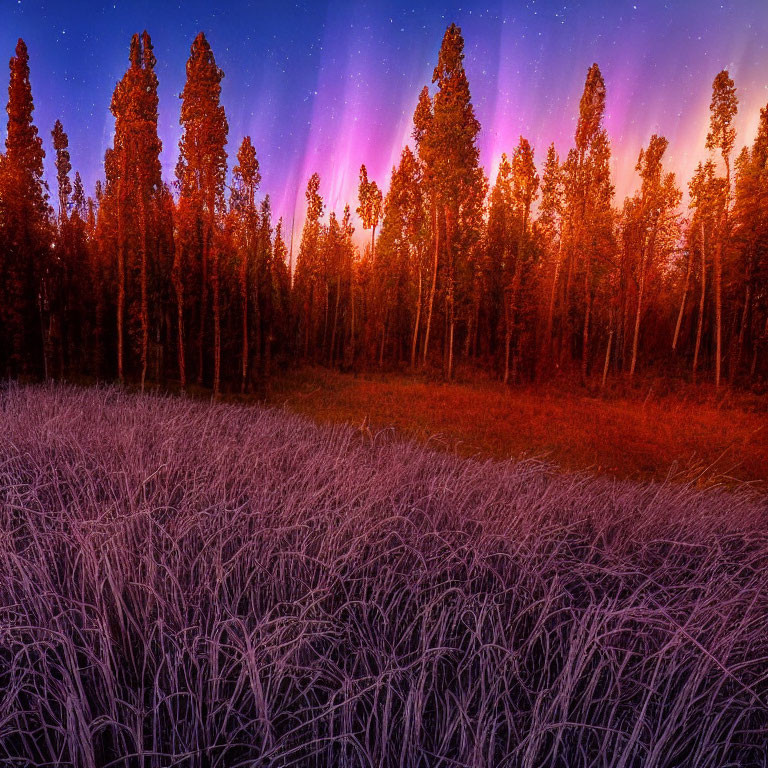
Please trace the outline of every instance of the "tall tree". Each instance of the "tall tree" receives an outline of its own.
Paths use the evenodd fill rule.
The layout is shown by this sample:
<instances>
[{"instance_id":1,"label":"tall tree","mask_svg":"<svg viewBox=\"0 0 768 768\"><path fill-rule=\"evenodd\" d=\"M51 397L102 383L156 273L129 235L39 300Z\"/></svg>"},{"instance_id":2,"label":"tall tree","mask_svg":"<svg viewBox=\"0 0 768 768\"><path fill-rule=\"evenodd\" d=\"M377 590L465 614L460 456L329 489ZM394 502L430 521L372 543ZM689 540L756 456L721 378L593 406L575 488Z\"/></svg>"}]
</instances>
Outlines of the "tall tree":
<instances>
[{"instance_id":1,"label":"tall tree","mask_svg":"<svg viewBox=\"0 0 768 768\"><path fill-rule=\"evenodd\" d=\"M669 252L669 244L675 242L674 213L681 199L681 194L676 185L674 174L663 172L662 160L668 145L667 139L655 134L650 139L648 147L641 150L636 166L641 178L641 188L630 205L630 220L626 225L636 227L638 252L637 260L637 297L629 378L634 375L637 359L641 319L648 275L660 253Z\"/></svg>"},{"instance_id":2,"label":"tall tree","mask_svg":"<svg viewBox=\"0 0 768 768\"><path fill-rule=\"evenodd\" d=\"M392 329L397 355L402 345L397 341L410 335L410 365L415 366L424 290L428 269L425 258L427 247L426 220L419 162L409 147L403 150L398 166L392 169L391 180L384 207L385 213L379 245L379 263L373 268L376 274L377 304L383 305L382 320L382 342L386 325ZM381 365L384 348L382 343L379 356Z\"/></svg>"},{"instance_id":3,"label":"tall tree","mask_svg":"<svg viewBox=\"0 0 768 768\"><path fill-rule=\"evenodd\" d=\"M50 259L48 224L49 209L43 178L43 162L45 155L33 118L34 106L31 87L28 50L23 40L18 39L14 55L10 60L10 80L8 89L6 151L0 166L0 198L3 202L3 238L5 242L0 257L0 318L3 334L7 341L8 356L4 362L10 373L31 373L40 370L40 360L47 375L45 347L47 304L47 271ZM42 336L35 328L42 329Z\"/></svg>"},{"instance_id":4,"label":"tall tree","mask_svg":"<svg viewBox=\"0 0 768 768\"><path fill-rule=\"evenodd\" d=\"M537 197L540 180L534 162L534 152L527 139L521 136L513 154L511 166L512 176L511 199L518 225L517 247L511 276L506 285L508 341L516 330L520 308L521 287L529 281L529 274L533 255L529 236L531 207ZM507 340L507 347L504 382L509 383L509 353ZM520 342L519 337L513 361L516 371L519 355L519 346Z\"/></svg>"},{"instance_id":5,"label":"tall tree","mask_svg":"<svg viewBox=\"0 0 768 768\"><path fill-rule=\"evenodd\" d=\"M56 169L59 209L59 216L62 221L67 218L69 199L72 189L69 174L72 168L68 149L69 143L67 135L60 120L56 120L52 133L53 145L56 155L55 165Z\"/></svg>"},{"instance_id":6,"label":"tall tree","mask_svg":"<svg viewBox=\"0 0 768 768\"><path fill-rule=\"evenodd\" d=\"M733 235L738 251L736 267L736 278L744 298L740 315L738 332L732 346L730 376L733 381L739 373L744 350L751 340L752 354L749 370L750 378L754 376L760 342L768 344L768 106L761 110L757 135L751 148L744 148L738 159L733 211L734 227Z\"/></svg>"},{"instance_id":7,"label":"tall tree","mask_svg":"<svg viewBox=\"0 0 768 768\"><path fill-rule=\"evenodd\" d=\"M182 101L180 120L182 135L179 145L180 155L176 170L180 192L179 206L184 209L182 220L186 228L183 236L199 277L200 295L198 310L198 383L203 382L205 336L209 281L212 289L214 328L214 371L213 376L214 394L219 394L221 365L219 254L218 245L215 241L217 233L217 215L223 210L227 163L226 145L228 129L224 108L220 103L221 84L224 74L217 66L210 45L201 31L194 40L186 67L186 82L180 97Z\"/></svg>"},{"instance_id":8,"label":"tall tree","mask_svg":"<svg viewBox=\"0 0 768 768\"><path fill-rule=\"evenodd\" d=\"M452 23L445 32L432 81L438 87L433 100L431 140L434 150L432 165L438 203L444 216L446 269L445 299L447 344L444 359L444 368L447 378L452 378L456 319L457 278L464 273L466 265L456 261L466 257L479 239L483 202L485 195L485 179L479 164L479 151L477 143L480 125L475 115L464 65L464 41L459 27Z\"/></svg>"},{"instance_id":9,"label":"tall tree","mask_svg":"<svg viewBox=\"0 0 768 768\"><path fill-rule=\"evenodd\" d=\"M414 124L413 135L417 148L423 190L430 209L432 250L432 265L430 285L426 309L427 313L422 352L422 364L426 366L428 355L437 282L440 245L440 222L441 210L439 201L436 169L437 151L433 105L428 89L425 85L420 94L413 120Z\"/></svg>"},{"instance_id":10,"label":"tall tree","mask_svg":"<svg viewBox=\"0 0 768 768\"><path fill-rule=\"evenodd\" d=\"M725 166L725 196L720 216L721 220L718 240L715 251L714 268L715 312L715 380L716 388L720 386L722 355L722 270L723 252L728 236L728 217L730 205L731 179L731 165L730 160L735 141L735 130L733 123L738 107L735 85L727 70L723 70L715 77L710 108L710 129L706 139L707 150L719 151Z\"/></svg>"},{"instance_id":11,"label":"tall tree","mask_svg":"<svg viewBox=\"0 0 768 768\"><path fill-rule=\"evenodd\" d=\"M157 132L158 112L157 79L154 69L156 62L150 37L146 31L132 36L129 56L130 66L116 87L112 97L111 110L115 118L115 133L112 154L106 165L108 170L107 205L115 208L117 248L117 323L118 379L123 382L125 367L125 317L128 310L128 331L131 338L138 336L141 385L143 390L147 374L150 315L149 300L149 259L153 246L151 221L162 186L160 156L162 145Z\"/></svg>"},{"instance_id":12,"label":"tall tree","mask_svg":"<svg viewBox=\"0 0 768 768\"><path fill-rule=\"evenodd\" d=\"M606 93L604 80L597 64L593 64L589 69L579 107L579 115L575 135L575 145L566 164L566 203L570 244L568 277L565 290L564 313L567 322L569 317L573 278L578 272L583 281L582 309L581 358L582 379L586 380L589 363L589 345L596 278L600 272L596 268L596 258L609 247L612 234L612 207L613 187L610 180L610 145L603 125Z\"/></svg>"},{"instance_id":13,"label":"tall tree","mask_svg":"<svg viewBox=\"0 0 768 768\"><path fill-rule=\"evenodd\" d=\"M239 266L239 284L242 324L242 347L241 392L245 392L247 384L249 353L249 322L248 315L249 301L256 301L255 307L258 314L258 291L253 300L249 296L249 286L258 219L255 200L255 195L261 180L256 152L250 137L246 136L243 140L237 154L237 164L233 169L235 188L239 190L240 198L238 207L240 243Z\"/></svg>"},{"instance_id":14,"label":"tall tree","mask_svg":"<svg viewBox=\"0 0 768 768\"><path fill-rule=\"evenodd\" d=\"M561 269L564 234L562 230L563 224L563 186L562 169L554 143L549 145L543 171L541 198L538 221L545 240L545 252L552 276L547 308L544 342L544 351L547 356L551 355L553 325L556 299Z\"/></svg>"},{"instance_id":15,"label":"tall tree","mask_svg":"<svg viewBox=\"0 0 768 768\"><path fill-rule=\"evenodd\" d=\"M708 266L708 253L714 240L719 238L719 225L721 221L719 214L725 198L725 185L722 179L717 178L712 160L704 164L700 162L689 185L691 204L694 214L689 233L689 246L692 250L697 247L700 255L700 292L692 368L694 379L696 375L703 332L706 295L706 278Z\"/></svg>"},{"instance_id":16,"label":"tall tree","mask_svg":"<svg viewBox=\"0 0 768 768\"><path fill-rule=\"evenodd\" d=\"M51 260L49 272L50 284L49 296L50 314L48 359L57 351L60 372L65 371L65 360L76 354L75 345L79 342L78 333L83 324L82 311L82 292L78 290L82 285L82 267L87 258L85 223L85 198L80 177L76 174L74 191L70 180L71 164L68 138L61 122L57 120L51 133L54 147L59 211L55 252L56 258ZM72 195L72 216L68 214Z\"/></svg>"},{"instance_id":17,"label":"tall tree","mask_svg":"<svg viewBox=\"0 0 768 768\"><path fill-rule=\"evenodd\" d=\"M362 222L364 229L371 229L371 259L375 258L375 232L381 217L383 200L381 191L375 181L369 181L366 167L363 163L360 169L360 176L358 192L359 205L356 211Z\"/></svg>"},{"instance_id":18,"label":"tall tree","mask_svg":"<svg viewBox=\"0 0 768 768\"><path fill-rule=\"evenodd\" d=\"M322 225L320 221L324 210L324 203L319 193L320 177L315 172L309 179L305 195L307 206L299 253L297 258L294 284L295 312L298 320L299 346L303 358L307 359L315 344L315 321L317 298L317 283L320 273Z\"/></svg>"}]
</instances>

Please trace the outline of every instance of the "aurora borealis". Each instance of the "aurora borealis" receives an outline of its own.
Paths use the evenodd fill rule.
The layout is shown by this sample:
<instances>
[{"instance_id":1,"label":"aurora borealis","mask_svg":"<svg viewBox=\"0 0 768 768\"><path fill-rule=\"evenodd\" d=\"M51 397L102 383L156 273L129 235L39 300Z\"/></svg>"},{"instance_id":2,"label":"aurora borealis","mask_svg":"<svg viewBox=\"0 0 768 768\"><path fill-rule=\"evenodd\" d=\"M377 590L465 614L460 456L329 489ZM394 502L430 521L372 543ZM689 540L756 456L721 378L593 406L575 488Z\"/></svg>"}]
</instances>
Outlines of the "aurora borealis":
<instances>
[{"instance_id":1,"label":"aurora borealis","mask_svg":"<svg viewBox=\"0 0 768 768\"><path fill-rule=\"evenodd\" d=\"M355 204L359 165L365 162L372 176L386 189L391 166L410 137L412 115L421 86L429 83L444 29L452 20L461 25L466 43L466 65L478 118L482 124L481 159L492 180L502 151L511 151L521 133L533 143L539 164L551 140L563 156L570 146L584 77L591 62L599 62L608 89L606 125L612 140L614 178L618 203L634 185L634 166L639 149L655 131L669 138L672 167L684 187L694 166L703 156L712 78L721 68L729 69L738 89L737 148L753 140L759 108L768 102L768 3L756 0L736 2L654 1L519 2L490 0L484 3L326 2L275 3L259 2L77 2L61 3L3 0L0 10L0 54L9 59L18 36L25 38L30 52L36 123L43 136L51 169L50 128L59 117L69 133L73 166L80 171L89 191L103 172L103 158L114 125L109 109L111 91L126 68L130 35L145 28L152 34L160 83L160 125L165 179L171 181L177 156L179 100L189 48L196 31L204 30L226 75L221 96L229 119L230 159L243 134L253 136L263 175L261 194L270 193L275 213L291 220L296 200L297 228L302 217L304 185L312 171L320 172L327 209L340 211L346 201Z\"/></svg>"}]
</instances>

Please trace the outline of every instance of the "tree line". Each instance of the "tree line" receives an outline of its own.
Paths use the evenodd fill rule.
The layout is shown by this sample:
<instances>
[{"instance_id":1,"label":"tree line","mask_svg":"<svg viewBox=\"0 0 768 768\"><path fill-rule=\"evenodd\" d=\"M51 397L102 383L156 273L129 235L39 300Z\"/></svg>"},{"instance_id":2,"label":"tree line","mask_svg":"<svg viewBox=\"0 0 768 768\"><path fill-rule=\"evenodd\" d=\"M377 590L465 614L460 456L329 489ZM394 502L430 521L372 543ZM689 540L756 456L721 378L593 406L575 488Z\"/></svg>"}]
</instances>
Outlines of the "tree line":
<instances>
[{"instance_id":1,"label":"tree line","mask_svg":"<svg viewBox=\"0 0 768 768\"><path fill-rule=\"evenodd\" d=\"M404 147L385 194L362 165L356 211L370 239L361 250L355 242L350 205L327 216L317 173L306 187L306 216L295 260L281 219L274 224L269 196L259 197L261 179L256 149L247 135L239 144L230 173L226 149L230 132L220 97L222 73L202 32L192 43L181 100L179 156L172 185L161 177L156 61L148 32L131 39L128 68L113 92L114 140L104 157L104 176L89 195L72 166L65 129L58 120L50 131L56 171L54 200L43 173L44 146L34 122L28 51L21 39L11 60L5 153L0 155L0 370L9 376L106 378L139 383L169 382L245 392L260 385L277 366L311 362L345 369L398 368L437 370L450 380L458 365L492 372L507 384L565 376L601 387L613 379L631 380L644 369L720 384L759 385L768 375L768 109L761 110L757 137L736 154L737 89L726 70L714 78L705 156L688 183L689 205L683 210L681 182L665 168L668 140L654 134L637 155L638 190L618 207L610 174L611 144L604 125L606 86L597 63L587 73L572 147L563 155L551 144L537 167L534 149L523 136L502 159L492 184L479 163L479 130L465 70L461 30L453 23L445 32L431 84L421 91L413 119L413 145Z\"/></svg>"}]
</instances>

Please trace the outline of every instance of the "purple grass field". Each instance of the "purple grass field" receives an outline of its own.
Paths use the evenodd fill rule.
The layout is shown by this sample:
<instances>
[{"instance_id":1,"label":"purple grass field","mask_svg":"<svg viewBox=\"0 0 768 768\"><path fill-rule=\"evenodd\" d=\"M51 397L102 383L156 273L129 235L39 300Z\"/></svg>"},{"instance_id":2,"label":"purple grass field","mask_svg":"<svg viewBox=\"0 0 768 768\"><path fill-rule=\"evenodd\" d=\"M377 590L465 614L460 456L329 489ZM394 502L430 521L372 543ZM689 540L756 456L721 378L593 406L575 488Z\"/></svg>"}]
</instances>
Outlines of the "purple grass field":
<instances>
[{"instance_id":1,"label":"purple grass field","mask_svg":"<svg viewBox=\"0 0 768 768\"><path fill-rule=\"evenodd\" d=\"M443 768L747 768L768 765L768 501L753 495L672 485L643 485L561 474L545 464L463 460L385 435L371 436L349 427L322 427L275 409L221 405L103 389L8 386L0 395L0 766L227 768L281 766Z\"/></svg>"}]
</instances>

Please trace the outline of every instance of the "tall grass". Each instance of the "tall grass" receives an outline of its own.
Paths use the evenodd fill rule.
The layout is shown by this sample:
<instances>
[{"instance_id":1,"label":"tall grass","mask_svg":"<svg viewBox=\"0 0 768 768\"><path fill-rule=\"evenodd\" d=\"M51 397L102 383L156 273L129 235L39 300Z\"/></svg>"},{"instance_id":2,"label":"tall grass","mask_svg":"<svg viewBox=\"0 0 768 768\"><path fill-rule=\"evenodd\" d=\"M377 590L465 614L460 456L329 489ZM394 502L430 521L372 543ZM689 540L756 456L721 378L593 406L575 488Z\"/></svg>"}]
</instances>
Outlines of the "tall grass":
<instances>
[{"instance_id":1,"label":"tall grass","mask_svg":"<svg viewBox=\"0 0 768 768\"><path fill-rule=\"evenodd\" d=\"M333 766L682 768L768 766L768 503L760 498L672 485L640 485L561 474L535 461L515 464L464 460L354 428L322 427L277 410L217 405L103 389L10 386L0 392L0 760L2 766Z\"/></svg>"}]
</instances>

